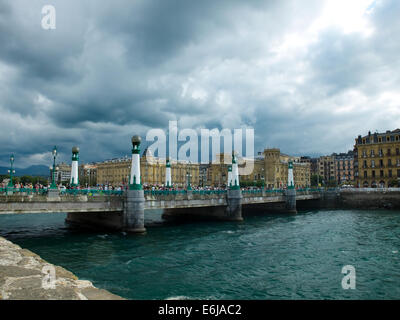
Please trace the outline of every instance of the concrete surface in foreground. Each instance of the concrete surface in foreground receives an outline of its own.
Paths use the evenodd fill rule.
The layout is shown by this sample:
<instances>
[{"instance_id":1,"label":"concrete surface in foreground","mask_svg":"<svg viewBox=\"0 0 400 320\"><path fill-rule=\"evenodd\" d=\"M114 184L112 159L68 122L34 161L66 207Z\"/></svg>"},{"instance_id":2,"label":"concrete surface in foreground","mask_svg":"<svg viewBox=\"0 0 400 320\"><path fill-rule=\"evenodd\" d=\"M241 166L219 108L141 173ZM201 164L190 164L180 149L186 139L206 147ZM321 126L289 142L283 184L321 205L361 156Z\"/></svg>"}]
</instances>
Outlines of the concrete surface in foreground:
<instances>
[{"instance_id":1,"label":"concrete surface in foreground","mask_svg":"<svg viewBox=\"0 0 400 320\"><path fill-rule=\"evenodd\" d=\"M124 299L105 290L94 287L90 281L84 280L80 280L72 273L61 267L50 264L34 253L0 237L0 300L102 300L124 300ZM46 282L46 279L50 279L49 276L42 272L47 269L55 270L55 282ZM46 288L49 283L53 284L53 288Z\"/></svg>"}]
</instances>

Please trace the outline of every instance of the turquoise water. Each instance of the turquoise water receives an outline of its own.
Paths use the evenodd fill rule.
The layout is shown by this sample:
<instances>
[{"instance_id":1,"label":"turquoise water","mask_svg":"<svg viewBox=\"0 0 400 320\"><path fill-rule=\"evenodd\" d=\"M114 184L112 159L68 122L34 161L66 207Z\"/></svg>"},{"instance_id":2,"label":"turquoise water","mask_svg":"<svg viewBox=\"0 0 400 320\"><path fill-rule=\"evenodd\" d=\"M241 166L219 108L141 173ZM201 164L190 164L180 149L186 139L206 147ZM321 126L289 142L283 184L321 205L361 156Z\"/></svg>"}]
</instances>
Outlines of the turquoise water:
<instances>
[{"instance_id":1,"label":"turquoise water","mask_svg":"<svg viewBox=\"0 0 400 320\"><path fill-rule=\"evenodd\" d=\"M246 216L243 223L216 222L212 223L174 224L148 228L147 235L135 236L122 233L104 233L84 232L69 228L64 222L65 214L6 215L0 217L0 235L35 252L51 263L65 267L82 279L89 279L97 286L129 299L169 299L173 298L204 299L400 299L400 212L396 211L311 211L292 216L267 214L262 216ZM356 290L343 290L341 284L344 275L341 271L344 265L353 265L356 270Z\"/></svg>"}]
</instances>

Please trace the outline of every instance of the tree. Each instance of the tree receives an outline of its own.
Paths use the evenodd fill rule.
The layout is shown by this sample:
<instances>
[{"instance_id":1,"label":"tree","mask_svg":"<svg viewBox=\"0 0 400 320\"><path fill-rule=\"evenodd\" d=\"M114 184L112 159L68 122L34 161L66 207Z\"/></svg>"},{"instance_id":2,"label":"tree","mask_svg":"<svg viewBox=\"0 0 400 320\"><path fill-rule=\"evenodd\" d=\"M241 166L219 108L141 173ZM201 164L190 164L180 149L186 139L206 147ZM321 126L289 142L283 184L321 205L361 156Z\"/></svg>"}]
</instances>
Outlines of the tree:
<instances>
[{"instance_id":1,"label":"tree","mask_svg":"<svg viewBox=\"0 0 400 320\"><path fill-rule=\"evenodd\" d=\"M312 175L311 178L311 186L318 186L318 175ZM319 176L319 183L322 184L323 178L322 176Z\"/></svg>"},{"instance_id":2,"label":"tree","mask_svg":"<svg viewBox=\"0 0 400 320\"><path fill-rule=\"evenodd\" d=\"M388 183L388 187L397 187L399 186L399 182L398 181L393 179L394 180L390 180Z\"/></svg>"}]
</instances>

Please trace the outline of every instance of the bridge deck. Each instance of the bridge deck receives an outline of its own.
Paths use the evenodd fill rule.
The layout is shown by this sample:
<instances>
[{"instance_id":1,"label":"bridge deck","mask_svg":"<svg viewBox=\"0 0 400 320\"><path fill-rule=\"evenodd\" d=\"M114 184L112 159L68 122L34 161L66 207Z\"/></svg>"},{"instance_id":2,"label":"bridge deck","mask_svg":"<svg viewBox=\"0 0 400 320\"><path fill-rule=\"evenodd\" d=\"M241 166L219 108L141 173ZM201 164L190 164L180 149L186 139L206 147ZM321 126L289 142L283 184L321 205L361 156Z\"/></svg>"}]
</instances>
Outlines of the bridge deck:
<instances>
[{"instance_id":1,"label":"bridge deck","mask_svg":"<svg viewBox=\"0 0 400 320\"><path fill-rule=\"evenodd\" d=\"M67 213L92 213L97 212L109 213L122 212L124 204L124 196L119 194L102 195L98 194L91 195L79 194L74 195L66 194L53 198L40 194L19 194L9 195L0 195L0 214L42 213L58 213L62 212ZM177 194L169 193L149 193L145 195L145 209L163 209L186 208L193 208L227 206L226 194L222 193L181 193ZM285 201L284 196L280 193L245 192L243 195L242 204L258 204ZM297 196L297 200L303 200L319 198L319 193L307 192L300 192Z\"/></svg>"}]
</instances>

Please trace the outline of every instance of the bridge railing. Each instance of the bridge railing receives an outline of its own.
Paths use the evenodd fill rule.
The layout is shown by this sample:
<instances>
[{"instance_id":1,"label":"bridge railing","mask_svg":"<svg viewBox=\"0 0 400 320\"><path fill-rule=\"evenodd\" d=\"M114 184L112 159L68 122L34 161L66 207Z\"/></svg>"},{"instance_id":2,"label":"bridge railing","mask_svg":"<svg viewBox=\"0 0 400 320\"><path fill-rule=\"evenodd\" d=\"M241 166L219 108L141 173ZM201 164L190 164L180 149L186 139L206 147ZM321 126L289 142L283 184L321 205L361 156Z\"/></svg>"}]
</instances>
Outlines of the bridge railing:
<instances>
[{"instance_id":1,"label":"bridge railing","mask_svg":"<svg viewBox=\"0 0 400 320\"><path fill-rule=\"evenodd\" d=\"M146 195L151 195L155 196L160 195L185 195L189 192L186 190L145 190L144 193ZM216 195L221 195L226 193L226 190L193 190L190 192L194 195L213 195L218 194Z\"/></svg>"},{"instance_id":2,"label":"bridge railing","mask_svg":"<svg viewBox=\"0 0 400 320\"><path fill-rule=\"evenodd\" d=\"M90 196L101 195L122 195L124 191L120 190L108 190L86 189L66 189L64 190L59 190L59 195L86 195ZM49 189L42 189L20 188L10 188L0 188L0 194L8 194L33 195L47 195Z\"/></svg>"},{"instance_id":3,"label":"bridge railing","mask_svg":"<svg viewBox=\"0 0 400 320\"><path fill-rule=\"evenodd\" d=\"M89 189L67 189L63 190L60 190L60 195L85 195L89 196L104 195L123 195L123 190L107 190Z\"/></svg>"},{"instance_id":4,"label":"bridge railing","mask_svg":"<svg viewBox=\"0 0 400 320\"><path fill-rule=\"evenodd\" d=\"M147 195L151 195L155 196L160 195L179 195L186 194L186 191L184 190L144 190L144 194Z\"/></svg>"},{"instance_id":5,"label":"bridge railing","mask_svg":"<svg viewBox=\"0 0 400 320\"><path fill-rule=\"evenodd\" d=\"M8 188L0 188L0 194L24 194L29 195L33 194L42 195L46 195L47 193L47 189L40 189L22 188L12 188L6 187Z\"/></svg>"}]
</instances>

